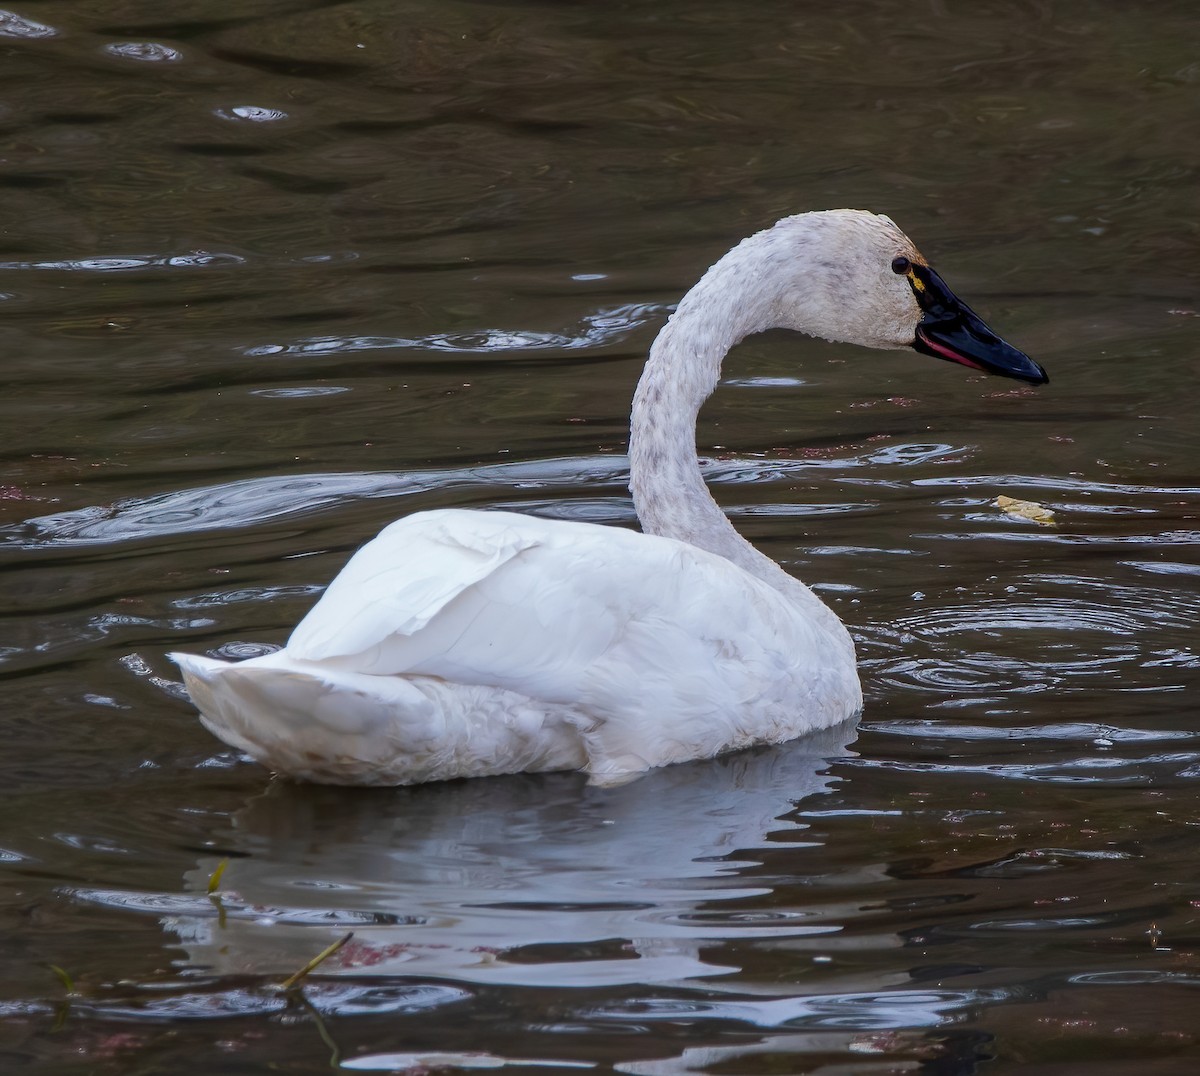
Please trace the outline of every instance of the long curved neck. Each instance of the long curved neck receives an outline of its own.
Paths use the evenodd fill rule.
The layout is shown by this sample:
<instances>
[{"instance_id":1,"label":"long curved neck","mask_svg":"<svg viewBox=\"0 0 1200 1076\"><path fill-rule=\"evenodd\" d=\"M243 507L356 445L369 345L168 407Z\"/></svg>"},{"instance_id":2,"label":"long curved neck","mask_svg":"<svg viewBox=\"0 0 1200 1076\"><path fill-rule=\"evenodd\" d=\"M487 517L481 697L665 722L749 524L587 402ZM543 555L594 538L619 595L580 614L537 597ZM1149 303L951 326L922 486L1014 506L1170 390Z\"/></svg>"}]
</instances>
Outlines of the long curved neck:
<instances>
[{"instance_id":1,"label":"long curved neck","mask_svg":"<svg viewBox=\"0 0 1200 1076\"><path fill-rule=\"evenodd\" d=\"M695 426L700 408L716 387L725 355L746 336L777 324L778 297L770 291L756 242L764 238L761 232L727 254L689 291L654 342L633 400L630 437L630 487L639 519L645 532L675 538L722 556L787 596L837 637L850 640L840 621L809 589L742 538L714 500L703 479L695 447Z\"/></svg>"}]
</instances>

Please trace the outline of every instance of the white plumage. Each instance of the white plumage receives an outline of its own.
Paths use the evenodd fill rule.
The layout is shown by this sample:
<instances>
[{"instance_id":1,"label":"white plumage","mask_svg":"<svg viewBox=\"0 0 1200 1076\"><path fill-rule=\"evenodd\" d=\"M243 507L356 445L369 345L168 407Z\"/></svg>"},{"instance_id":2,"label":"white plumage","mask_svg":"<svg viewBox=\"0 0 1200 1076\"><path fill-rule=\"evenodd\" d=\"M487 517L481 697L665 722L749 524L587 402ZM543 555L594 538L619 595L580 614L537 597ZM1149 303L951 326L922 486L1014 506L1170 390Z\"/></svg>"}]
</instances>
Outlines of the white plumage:
<instances>
[{"instance_id":1,"label":"white plumage","mask_svg":"<svg viewBox=\"0 0 1200 1076\"><path fill-rule=\"evenodd\" d=\"M675 540L587 524L553 522L514 514L449 510L416 514L392 524L355 556L292 635L286 650L236 665L176 654L207 725L218 735L286 773L316 780L397 783L528 770L587 767L596 778L607 779L752 743L791 738L798 711L814 729L842 720L858 692L853 666L824 664L821 633L775 590L713 554Z\"/></svg>"},{"instance_id":2,"label":"white plumage","mask_svg":"<svg viewBox=\"0 0 1200 1076\"><path fill-rule=\"evenodd\" d=\"M723 354L748 333L777 325L878 347L911 346L930 326L920 300L923 289L892 264L898 256L924 267L912 245L887 218L849 210L790 217L732 250L693 288L655 342L635 399L631 429L631 487L646 533L497 512L451 510L420 513L393 523L355 555L279 652L237 664L173 653L207 728L280 773L317 781L352 784L397 784L525 771L583 768L597 781L616 782L657 766L764 742L778 742L842 721L862 706L852 641L838 619L809 590L739 537L704 487L693 447L696 412L717 382ZM1029 369L993 371L1034 380Z\"/></svg>"}]
</instances>

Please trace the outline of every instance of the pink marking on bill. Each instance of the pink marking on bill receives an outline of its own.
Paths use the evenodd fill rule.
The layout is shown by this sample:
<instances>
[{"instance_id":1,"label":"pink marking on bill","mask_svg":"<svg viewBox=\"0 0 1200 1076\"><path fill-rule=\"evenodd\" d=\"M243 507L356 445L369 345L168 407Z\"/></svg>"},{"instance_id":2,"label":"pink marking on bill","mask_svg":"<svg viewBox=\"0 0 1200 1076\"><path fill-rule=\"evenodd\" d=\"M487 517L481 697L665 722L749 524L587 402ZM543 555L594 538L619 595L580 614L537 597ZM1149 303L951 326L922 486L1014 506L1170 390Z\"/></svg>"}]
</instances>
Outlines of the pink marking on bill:
<instances>
[{"instance_id":1,"label":"pink marking on bill","mask_svg":"<svg viewBox=\"0 0 1200 1076\"><path fill-rule=\"evenodd\" d=\"M942 357L977 370L984 370L984 367L963 355L933 340L926 334L921 331L920 335L923 342Z\"/></svg>"}]
</instances>

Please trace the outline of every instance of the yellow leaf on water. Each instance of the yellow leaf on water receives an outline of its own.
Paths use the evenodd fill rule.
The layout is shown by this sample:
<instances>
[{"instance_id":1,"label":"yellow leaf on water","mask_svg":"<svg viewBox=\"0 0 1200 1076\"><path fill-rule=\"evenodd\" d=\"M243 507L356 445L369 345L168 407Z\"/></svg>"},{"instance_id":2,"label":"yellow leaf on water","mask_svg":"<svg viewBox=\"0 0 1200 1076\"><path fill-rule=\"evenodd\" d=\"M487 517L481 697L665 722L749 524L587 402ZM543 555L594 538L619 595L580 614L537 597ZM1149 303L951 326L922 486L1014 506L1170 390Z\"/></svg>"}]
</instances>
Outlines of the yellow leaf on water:
<instances>
[{"instance_id":1,"label":"yellow leaf on water","mask_svg":"<svg viewBox=\"0 0 1200 1076\"><path fill-rule=\"evenodd\" d=\"M1009 515L1030 520L1044 526L1052 526L1056 525L1054 513L1036 502L1009 497L1005 495L998 495L993 504Z\"/></svg>"}]
</instances>

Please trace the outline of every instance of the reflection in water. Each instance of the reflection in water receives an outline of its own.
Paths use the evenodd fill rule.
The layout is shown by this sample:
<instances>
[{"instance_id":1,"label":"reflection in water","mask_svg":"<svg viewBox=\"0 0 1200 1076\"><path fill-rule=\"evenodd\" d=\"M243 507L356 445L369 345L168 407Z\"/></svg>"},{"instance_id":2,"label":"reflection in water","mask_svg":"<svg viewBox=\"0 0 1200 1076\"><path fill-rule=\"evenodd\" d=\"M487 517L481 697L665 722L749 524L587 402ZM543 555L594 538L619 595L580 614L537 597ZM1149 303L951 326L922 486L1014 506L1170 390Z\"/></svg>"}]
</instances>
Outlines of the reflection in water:
<instances>
[{"instance_id":1,"label":"reflection in water","mask_svg":"<svg viewBox=\"0 0 1200 1076\"><path fill-rule=\"evenodd\" d=\"M355 939L320 969L324 975L445 977L468 982L588 986L671 981L735 972L724 952L715 963L701 953L722 939L832 933L840 928L801 908L746 909L747 900L772 892L763 880L742 874L755 860L753 850L775 843L781 831L788 848L803 848L794 835L805 827L783 819L799 800L829 790L827 759L845 755L856 730L852 722L780 747L739 753L713 761L660 769L618 789L595 789L575 773L452 782L390 792L357 794L278 782L236 816L228 850L233 855L220 882L222 911L201 898L164 920L184 944L190 964L226 972L287 975L349 929ZM220 858L212 856L188 874L188 889L202 895ZM107 902L102 893L76 891L76 897ZM737 901L737 911L724 911L725 901Z\"/></svg>"}]
</instances>

